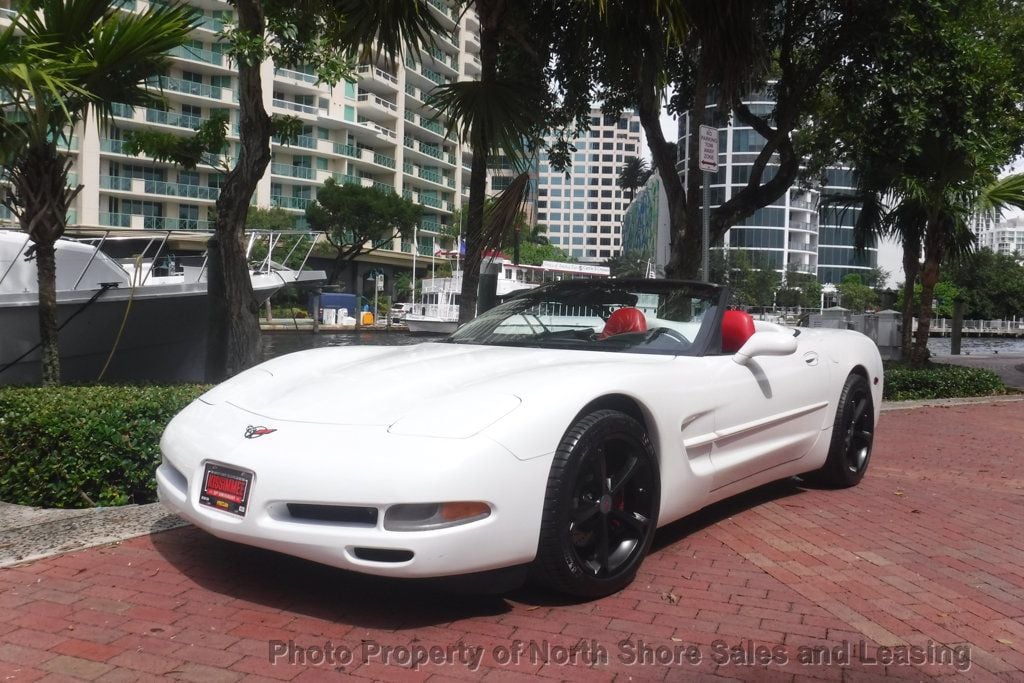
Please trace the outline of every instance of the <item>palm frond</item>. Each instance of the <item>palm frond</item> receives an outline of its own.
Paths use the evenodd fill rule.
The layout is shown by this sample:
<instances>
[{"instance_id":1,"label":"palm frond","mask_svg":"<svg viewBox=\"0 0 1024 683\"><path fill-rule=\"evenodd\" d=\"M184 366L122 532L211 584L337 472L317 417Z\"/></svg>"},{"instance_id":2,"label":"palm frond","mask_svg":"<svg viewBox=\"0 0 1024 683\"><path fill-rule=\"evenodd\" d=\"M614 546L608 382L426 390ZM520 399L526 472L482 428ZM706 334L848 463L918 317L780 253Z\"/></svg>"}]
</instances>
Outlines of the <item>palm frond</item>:
<instances>
[{"instance_id":1,"label":"palm frond","mask_svg":"<svg viewBox=\"0 0 1024 683\"><path fill-rule=\"evenodd\" d=\"M461 81L436 87L426 101L440 113L448 118L448 133L456 135L462 143L469 143L474 151L503 152L518 168L526 163L532 139L536 136L541 122L537 120L538 108L531 105L534 93L527 85L500 79L494 82L474 81Z\"/></svg>"},{"instance_id":2,"label":"palm frond","mask_svg":"<svg viewBox=\"0 0 1024 683\"><path fill-rule=\"evenodd\" d=\"M1001 178L984 188L979 196L977 208L983 211L989 210L998 213L1009 207L1024 209L1024 173L1018 173Z\"/></svg>"},{"instance_id":3,"label":"palm frond","mask_svg":"<svg viewBox=\"0 0 1024 683\"><path fill-rule=\"evenodd\" d=\"M516 176L505 189L500 192L486 207L484 215L483 248L484 253L496 249L503 241L510 229L515 226L525 204L530 186L530 174L527 170ZM518 264L519 256L518 252L519 236L516 237L515 246L514 262Z\"/></svg>"},{"instance_id":4,"label":"palm frond","mask_svg":"<svg viewBox=\"0 0 1024 683\"><path fill-rule=\"evenodd\" d=\"M335 0L332 4L336 12L345 19L342 31L342 42L353 47L359 59L369 60L378 55L382 55L393 64L404 49L411 52L421 45L435 45L434 35L443 32L443 28L425 0Z\"/></svg>"}]
</instances>

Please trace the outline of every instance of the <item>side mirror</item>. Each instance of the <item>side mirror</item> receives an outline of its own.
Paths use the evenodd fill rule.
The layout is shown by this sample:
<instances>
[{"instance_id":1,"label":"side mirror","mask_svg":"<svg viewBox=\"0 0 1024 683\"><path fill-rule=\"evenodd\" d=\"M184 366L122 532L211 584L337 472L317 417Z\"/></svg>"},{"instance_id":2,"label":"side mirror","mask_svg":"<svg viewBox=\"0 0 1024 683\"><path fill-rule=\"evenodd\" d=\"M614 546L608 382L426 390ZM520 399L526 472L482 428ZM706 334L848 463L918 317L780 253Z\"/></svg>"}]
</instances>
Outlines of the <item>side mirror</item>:
<instances>
[{"instance_id":1,"label":"side mirror","mask_svg":"<svg viewBox=\"0 0 1024 683\"><path fill-rule=\"evenodd\" d=\"M788 334L776 332L755 332L733 356L734 363L745 365L753 358L759 356L780 356L793 354L797 349L797 341L795 337Z\"/></svg>"}]
</instances>

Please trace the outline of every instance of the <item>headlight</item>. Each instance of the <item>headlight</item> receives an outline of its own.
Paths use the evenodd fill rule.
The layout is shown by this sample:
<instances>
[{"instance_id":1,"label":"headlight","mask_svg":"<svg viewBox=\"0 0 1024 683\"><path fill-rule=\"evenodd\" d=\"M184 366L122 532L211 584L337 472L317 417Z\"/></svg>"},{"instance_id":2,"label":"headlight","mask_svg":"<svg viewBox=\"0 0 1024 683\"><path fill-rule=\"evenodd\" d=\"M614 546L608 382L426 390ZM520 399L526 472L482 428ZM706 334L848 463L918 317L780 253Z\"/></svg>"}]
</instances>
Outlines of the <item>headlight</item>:
<instances>
[{"instance_id":1,"label":"headlight","mask_svg":"<svg viewBox=\"0 0 1024 683\"><path fill-rule=\"evenodd\" d=\"M386 510L383 527L390 531L421 531L439 529L465 524L488 517L491 512L490 506L482 502L457 502L393 505Z\"/></svg>"}]
</instances>

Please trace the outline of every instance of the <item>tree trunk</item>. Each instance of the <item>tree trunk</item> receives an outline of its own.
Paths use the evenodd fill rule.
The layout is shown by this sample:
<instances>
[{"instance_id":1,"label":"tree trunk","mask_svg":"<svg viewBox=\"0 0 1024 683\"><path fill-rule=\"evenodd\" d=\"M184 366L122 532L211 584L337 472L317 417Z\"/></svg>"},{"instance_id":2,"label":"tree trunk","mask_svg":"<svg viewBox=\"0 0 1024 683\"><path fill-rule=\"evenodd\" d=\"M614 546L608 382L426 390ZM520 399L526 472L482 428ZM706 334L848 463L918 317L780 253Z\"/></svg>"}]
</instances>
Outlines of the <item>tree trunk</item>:
<instances>
[{"instance_id":1,"label":"tree trunk","mask_svg":"<svg viewBox=\"0 0 1024 683\"><path fill-rule=\"evenodd\" d=\"M700 224L700 206L704 201L700 190L703 179L700 169L700 125L705 117L705 105L708 100L708 91L707 66L702 57L703 52L701 49L701 58L697 65L697 70L693 86L693 103L687 123L686 158L686 224L695 227ZM690 257L683 275L687 278L695 278L699 262L694 263Z\"/></svg>"},{"instance_id":2,"label":"tree trunk","mask_svg":"<svg viewBox=\"0 0 1024 683\"><path fill-rule=\"evenodd\" d=\"M903 360L909 361L911 356L913 318L914 314L914 290L920 267L920 240L916 237L905 236L902 241L903 255L903 267L905 276L904 291L904 300L902 309L901 354Z\"/></svg>"},{"instance_id":3,"label":"tree trunk","mask_svg":"<svg viewBox=\"0 0 1024 683\"><path fill-rule=\"evenodd\" d=\"M460 299L459 324L472 320L476 314L481 263L483 259L484 239L484 213L489 145L489 140L483 139L473 146L473 156L471 165L470 190L466 232L467 247L463 267ZM504 2L476 2L480 26L480 40L481 82L486 83L496 81L499 44L500 19L504 8Z\"/></svg>"},{"instance_id":4,"label":"tree trunk","mask_svg":"<svg viewBox=\"0 0 1024 683\"><path fill-rule=\"evenodd\" d=\"M60 363L58 339L57 316L55 246L53 242L36 245L35 253L38 281L38 315L41 345L40 350L40 362L43 386L55 386L60 384Z\"/></svg>"},{"instance_id":5,"label":"tree trunk","mask_svg":"<svg viewBox=\"0 0 1024 683\"><path fill-rule=\"evenodd\" d=\"M240 150L237 164L227 175L218 199L216 230L219 240L218 257L208 259L209 281L219 278L223 288L215 294L212 290L209 297L209 322L206 371L207 381L218 382L256 364L260 355L259 303L253 293L245 249L245 223L250 200L270 160L271 121L263 106L263 94L259 62L249 64L239 60ZM264 36L265 20L259 0L238 0L234 4L237 12L239 29L258 36Z\"/></svg>"},{"instance_id":6,"label":"tree trunk","mask_svg":"<svg viewBox=\"0 0 1024 683\"><path fill-rule=\"evenodd\" d=\"M44 386L60 385L60 358L58 341L55 243L65 232L67 208L81 188L67 189L67 175L70 163L66 156L58 152L55 143L49 142L30 146L25 155L9 168L9 179L13 192L6 205L17 215L22 230L28 234L33 246L37 270L38 309L41 379Z\"/></svg>"},{"instance_id":7,"label":"tree trunk","mask_svg":"<svg viewBox=\"0 0 1024 683\"><path fill-rule=\"evenodd\" d=\"M335 285L339 284L343 272L346 264L346 259L339 254L334 260L332 267L332 271L327 284L331 285Z\"/></svg>"},{"instance_id":8,"label":"tree trunk","mask_svg":"<svg viewBox=\"0 0 1024 683\"><path fill-rule=\"evenodd\" d=\"M684 277L688 271L692 255L682 250L681 245L690 231L686 213L686 192L679 174L675 169L676 160L671 157L660 123L660 94L652 91L641 97L637 107L638 115L650 148L654 165L660 170L659 175L667 196L670 226L670 256L665 271L668 278ZM698 252L696 262L699 269L700 257Z\"/></svg>"},{"instance_id":9,"label":"tree trunk","mask_svg":"<svg viewBox=\"0 0 1024 683\"><path fill-rule=\"evenodd\" d=\"M942 232L944 220L940 217L929 221L925 238L924 261L921 271L922 289L918 319L918 324L910 357L910 364L915 367L924 367L929 359L927 346L933 312L932 301L935 287L939 279L941 262L944 255L944 248Z\"/></svg>"}]
</instances>

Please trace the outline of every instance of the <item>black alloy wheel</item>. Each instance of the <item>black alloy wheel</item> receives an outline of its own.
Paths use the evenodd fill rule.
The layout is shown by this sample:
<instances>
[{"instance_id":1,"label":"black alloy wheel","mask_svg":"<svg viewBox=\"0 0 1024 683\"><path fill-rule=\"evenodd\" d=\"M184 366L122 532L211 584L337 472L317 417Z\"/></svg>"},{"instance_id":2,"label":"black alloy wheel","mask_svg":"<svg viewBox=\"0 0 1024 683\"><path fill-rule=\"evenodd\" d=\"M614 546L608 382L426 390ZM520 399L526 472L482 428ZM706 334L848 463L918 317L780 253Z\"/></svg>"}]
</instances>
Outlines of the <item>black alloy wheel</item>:
<instances>
[{"instance_id":1,"label":"black alloy wheel","mask_svg":"<svg viewBox=\"0 0 1024 683\"><path fill-rule=\"evenodd\" d=\"M660 500L660 476L654 450L643 426L629 415L613 410L598 410L580 419L569 429L556 452L549 477L536 565L537 575L545 583L557 590L583 597L597 597L613 593L631 583L650 545L656 529Z\"/></svg>"},{"instance_id":2,"label":"black alloy wheel","mask_svg":"<svg viewBox=\"0 0 1024 683\"><path fill-rule=\"evenodd\" d=\"M873 400L867 379L857 374L851 374L846 380L839 399L829 452L824 467L808 476L811 481L836 488L846 488L858 484L866 472L870 459L875 429Z\"/></svg>"}]
</instances>

